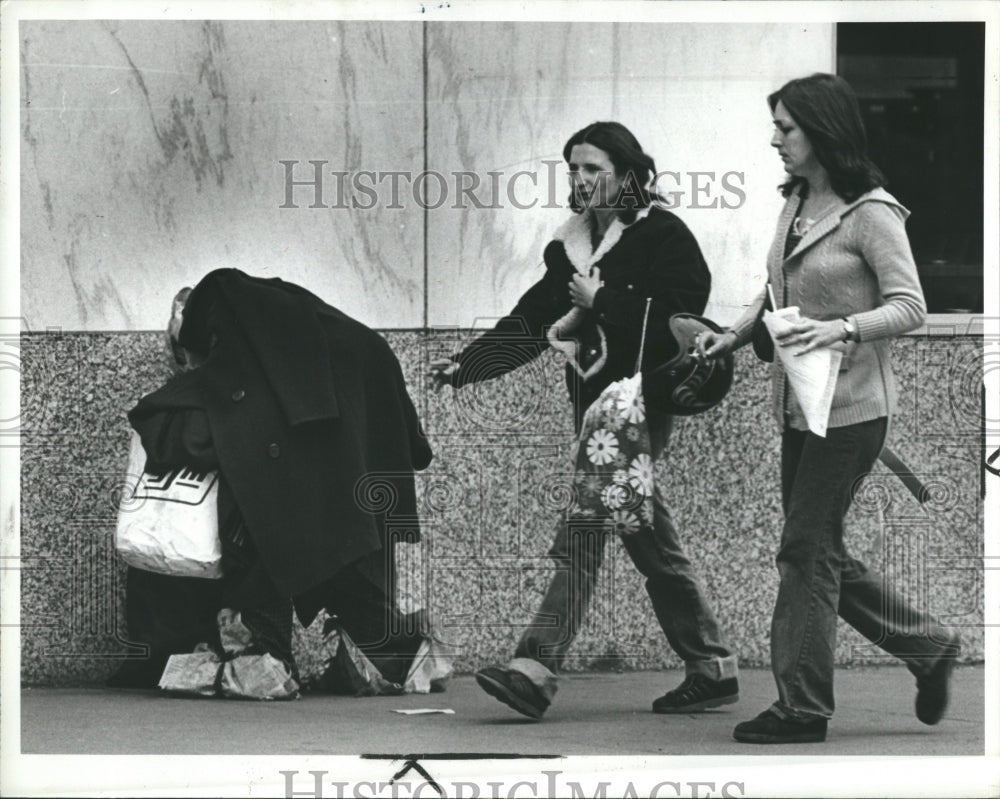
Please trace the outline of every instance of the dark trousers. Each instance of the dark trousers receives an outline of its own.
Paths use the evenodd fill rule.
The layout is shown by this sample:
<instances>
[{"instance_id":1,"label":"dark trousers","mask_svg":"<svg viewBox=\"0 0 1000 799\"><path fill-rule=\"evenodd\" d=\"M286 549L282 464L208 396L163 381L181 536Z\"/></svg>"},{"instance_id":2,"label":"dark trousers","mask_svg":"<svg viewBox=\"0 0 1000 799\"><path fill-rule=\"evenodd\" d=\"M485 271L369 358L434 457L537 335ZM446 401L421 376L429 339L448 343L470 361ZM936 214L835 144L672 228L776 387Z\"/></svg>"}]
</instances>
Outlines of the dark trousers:
<instances>
[{"instance_id":1,"label":"dark trousers","mask_svg":"<svg viewBox=\"0 0 1000 799\"><path fill-rule=\"evenodd\" d=\"M251 557L242 573L236 572L229 576L233 586L228 606L241 611L243 622L252 631L256 643L295 669L291 646L293 608L304 624L309 624L322 608L330 615L324 625L324 635L339 625L389 682L403 682L422 639L417 619L400 613L395 598L394 547L390 545L387 550L380 550L345 567L323 582L291 598L281 597L265 573L259 559Z\"/></svg>"},{"instance_id":2,"label":"dark trousers","mask_svg":"<svg viewBox=\"0 0 1000 799\"><path fill-rule=\"evenodd\" d=\"M834 658L838 615L874 644L904 661L914 675L924 674L943 653L952 635L928 614L913 607L880 577L846 552L843 519L864 476L871 471L885 438L887 420L883 418L828 430L825 439L805 431L786 429L782 441L782 495L785 519L777 561L780 583L771 629L772 666L780 697L774 708L782 715L802 718L831 717L834 709Z\"/></svg>"},{"instance_id":3,"label":"dark trousers","mask_svg":"<svg viewBox=\"0 0 1000 799\"><path fill-rule=\"evenodd\" d=\"M125 611L126 625L129 642L147 645L148 654L123 661L107 681L110 687L155 688L170 655L191 652L198 643L217 641L216 614L220 606L221 581L190 577L177 577L158 574L130 567L127 571Z\"/></svg>"},{"instance_id":4,"label":"dark trousers","mask_svg":"<svg viewBox=\"0 0 1000 799\"><path fill-rule=\"evenodd\" d=\"M225 575L221 580L167 576L129 568L126 598L126 619L130 641L149 645L148 656L126 660L107 682L114 687L156 687L170 654L190 653L199 642L220 648L216 618L221 607L239 610L242 623L250 630L256 650L268 653L287 664L294 677L299 678L292 650L293 605L301 617L312 619L321 608L331 615L323 632L339 624L389 681L402 682L422 640L418 618L400 613L394 598L394 569L383 566L388 554L379 550L365 561L350 565L319 585L292 599L281 595L268 577L249 539L238 536L235 544L231 535L223 539L223 560ZM380 587L372 577L384 573L386 584Z\"/></svg>"},{"instance_id":5,"label":"dark trousers","mask_svg":"<svg viewBox=\"0 0 1000 799\"><path fill-rule=\"evenodd\" d=\"M387 587L380 587L371 578L369 564L358 563L345 568L303 597L296 597L297 608L300 602L312 604L321 603L330 616L324 624L324 635L338 626L343 629L383 676L390 682L403 683L423 638L419 622L419 614L404 614L400 612L393 593L388 592L395 582L389 579ZM370 557L381 560L387 558L387 553L380 551ZM391 574L395 569L387 566L387 573ZM392 557L392 548L388 554Z\"/></svg>"}]
</instances>

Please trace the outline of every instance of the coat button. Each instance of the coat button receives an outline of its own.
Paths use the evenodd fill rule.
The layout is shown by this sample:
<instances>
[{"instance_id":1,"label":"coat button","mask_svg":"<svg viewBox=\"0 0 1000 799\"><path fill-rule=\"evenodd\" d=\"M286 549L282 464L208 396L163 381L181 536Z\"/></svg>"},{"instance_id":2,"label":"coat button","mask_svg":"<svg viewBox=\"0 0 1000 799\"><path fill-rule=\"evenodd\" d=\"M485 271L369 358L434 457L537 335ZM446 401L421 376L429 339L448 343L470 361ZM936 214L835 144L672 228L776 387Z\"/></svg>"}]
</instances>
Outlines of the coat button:
<instances>
[{"instance_id":1,"label":"coat button","mask_svg":"<svg viewBox=\"0 0 1000 799\"><path fill-rule=\"evenodd\" d=\"M276 443L270 443L267 448L267 455L273 459L279 458L280 454L280 446Z\"/></svg>"},{"instance_id":2,"label":"coat button","mask_svg":"<svg viewBox=\"0 0 1000 799\"><path fill-rule=\"evenodd\" d=\"M232 393L231 397L233 402L238 402L245 398L245 391L242 389L238 389Z\"/></svg>"}]
</instances>

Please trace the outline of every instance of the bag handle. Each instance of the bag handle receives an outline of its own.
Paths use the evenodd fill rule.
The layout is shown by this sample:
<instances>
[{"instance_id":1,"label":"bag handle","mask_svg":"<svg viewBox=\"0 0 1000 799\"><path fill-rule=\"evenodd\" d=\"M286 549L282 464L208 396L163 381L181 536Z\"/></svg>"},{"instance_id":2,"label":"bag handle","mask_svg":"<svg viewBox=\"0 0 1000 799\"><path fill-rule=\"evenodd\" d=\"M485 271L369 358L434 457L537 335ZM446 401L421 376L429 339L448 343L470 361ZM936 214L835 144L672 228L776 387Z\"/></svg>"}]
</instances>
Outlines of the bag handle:
<instances>
[{"instance_id":1,"label":"bag handle","mask_svg":"<svg viewBox=\"0 0 1000 799\"><path fill-rule=\"evenodd\" d=\"M643 322L639 351L633 375L634 376L640 372L643 358L649 312L652 298L647 298Z\"/></svg>"}]
</instances>

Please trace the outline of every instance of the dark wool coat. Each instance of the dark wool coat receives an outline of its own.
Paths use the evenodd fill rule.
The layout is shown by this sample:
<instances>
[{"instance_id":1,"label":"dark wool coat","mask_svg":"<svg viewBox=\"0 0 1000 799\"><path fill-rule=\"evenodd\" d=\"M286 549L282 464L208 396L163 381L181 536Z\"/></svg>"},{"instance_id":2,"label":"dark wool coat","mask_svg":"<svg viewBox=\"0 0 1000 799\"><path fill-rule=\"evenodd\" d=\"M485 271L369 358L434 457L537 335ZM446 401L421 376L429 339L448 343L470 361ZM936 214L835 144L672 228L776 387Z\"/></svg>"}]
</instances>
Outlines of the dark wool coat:
<instances>
[{"instance_id":1,"label":"dark wool coat","mask_svg":"<svg viewBox=\"0 0 1000 799\"><path fill-rule=\"evenodd\" d=\"M254 278L232 268L211 272L194 289L187 302L179 338L185 348L208 356L202 367L181 374L139 401L128 418L143 440L150 470L180 465L214 468L213 457L233 494L264 567L281 593L291 597L326 580L346 565L387 546L387 524L409 531L407 540L419 539L413 470L425 468L433 458L395 356L383 337L298 286L276 279Z\"/></svg>"},{"instance_id":2,"label":"dark wool coat","mask_svg":"<svg viewBox=\"0 0 1000 799\"><path fill-rule=\"evenodd\" d=\"M566 381L574 407L577 429L586 409L610 383L635 374L647 304L650 299L642 367L649 370L676 355L678 345L669 331L669 318L676 313L703 313L711 286L711 276L694 235L676 215L658 206L646 208L630 226L615 219L597 249L593 250L586 215L575 215L562 225L544 251L545 275L522 296L510 313L454 357L460 365L451 380L456 387L505 374L538 357L551 344L546 331L572 312L568 285L574 273L585 273L598 266L603 285L596 293L592 309L574 314L582 322L575 330L561 334L561 338L574 337L579 343L578 370L570 361L566 368Z\"/></svg>"}]
</instances>

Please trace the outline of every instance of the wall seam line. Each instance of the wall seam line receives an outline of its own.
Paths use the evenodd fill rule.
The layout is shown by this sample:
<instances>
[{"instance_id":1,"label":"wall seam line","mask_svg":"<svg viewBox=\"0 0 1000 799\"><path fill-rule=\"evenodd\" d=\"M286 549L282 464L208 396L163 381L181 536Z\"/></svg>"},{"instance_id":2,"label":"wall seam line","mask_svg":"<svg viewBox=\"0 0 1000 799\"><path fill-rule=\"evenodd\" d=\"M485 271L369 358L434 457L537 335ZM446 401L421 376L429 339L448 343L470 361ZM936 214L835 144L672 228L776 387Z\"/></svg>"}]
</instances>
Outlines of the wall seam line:
<instances>
[{"instance_id":1,"label":"wall seam line","mask_svg":"<svg viewBox=\"0 0 1000 799\"><path fill-rule=\"evenodd\" d=\"M423 137L423 171L426 176L428 168L428 62L427 39L427 20L421 22L422 28L422 55L423 67L422 71ZM429 233L428 229L429 215L428 203L423 203L423 273L424 277L423 296L423 330L429 330Z\"/></svg>"}]
</instances>

